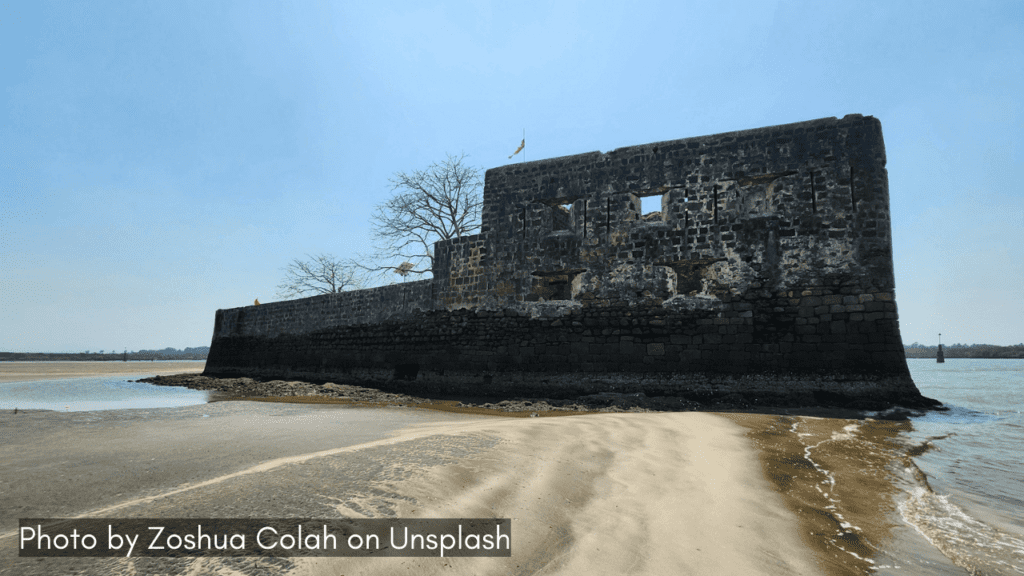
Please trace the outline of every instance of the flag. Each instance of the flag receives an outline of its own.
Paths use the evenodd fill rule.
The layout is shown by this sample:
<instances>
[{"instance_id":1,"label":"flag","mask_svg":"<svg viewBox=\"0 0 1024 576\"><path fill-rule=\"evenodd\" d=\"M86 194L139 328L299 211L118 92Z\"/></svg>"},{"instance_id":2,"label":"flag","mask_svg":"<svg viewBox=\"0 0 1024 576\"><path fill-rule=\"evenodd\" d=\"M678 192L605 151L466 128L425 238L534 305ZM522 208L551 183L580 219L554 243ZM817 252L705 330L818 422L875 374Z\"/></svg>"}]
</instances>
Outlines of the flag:
<instances>
[{"instance_id":1,"label":"flag","mask_svg":"<svg viewBox=\"0 0 1024 576\"><path fill-rule=\"evenodd\" d=\"M510 159L521 151L522 151L525 146L525 138L524 138L521 143L517 150L514 153L508 157Z\"/></svg>"}]
</instances>

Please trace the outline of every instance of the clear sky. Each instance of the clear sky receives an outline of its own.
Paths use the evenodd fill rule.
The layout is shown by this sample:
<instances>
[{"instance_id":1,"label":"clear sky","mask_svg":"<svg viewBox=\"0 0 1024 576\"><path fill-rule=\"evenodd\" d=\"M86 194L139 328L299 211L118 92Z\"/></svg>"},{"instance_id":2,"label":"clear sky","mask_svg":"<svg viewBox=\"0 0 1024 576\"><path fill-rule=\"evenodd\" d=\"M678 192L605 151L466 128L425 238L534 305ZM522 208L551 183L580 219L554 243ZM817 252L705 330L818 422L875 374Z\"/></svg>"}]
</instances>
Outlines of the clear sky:
<instances>
[{"instance_id":1,"label":"clear sky","mask_svg":"<svg viewBox=\"0 0 1024 576\"><path fill-rule=\"evenodd\" d=\"M1024 336L1024 2L522 2L447 2L428 8L421 2L60 2L0 2L0 351L110 351L210 345L215 309L272 301L290 259L324 251L345 258L370 250L370 211L392 193L387 179L457 154L482 169L505 165L526 131L527 160L857 113L880 118L887 147L897 295L904 343L968 343L1019 344Z\"/></svg>"}]
</instances>

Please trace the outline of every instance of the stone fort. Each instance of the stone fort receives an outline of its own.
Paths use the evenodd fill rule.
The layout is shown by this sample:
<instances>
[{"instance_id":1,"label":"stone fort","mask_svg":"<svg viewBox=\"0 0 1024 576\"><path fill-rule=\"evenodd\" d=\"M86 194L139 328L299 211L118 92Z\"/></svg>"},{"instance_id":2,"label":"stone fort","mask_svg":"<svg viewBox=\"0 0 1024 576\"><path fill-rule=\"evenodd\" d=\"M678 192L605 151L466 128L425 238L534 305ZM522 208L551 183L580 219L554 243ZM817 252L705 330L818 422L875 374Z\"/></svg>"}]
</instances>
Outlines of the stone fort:
<instances>
[{"instance_id":1,"label":"stone fort","mask_svg":"<svg viewBox=\"0 0 1024 576\"><path fill-rule=\"evenodd\" d=\"M370 384L410 391L487 395L560 397L607 392L711 398L739 394L752 401L791 403L865 399L903 401L921 398L908 371L899 329L895 297L886 159L880 122L871 116L849 116L662 142L504 166L486 170L480 233L435 243L432 279L218 311L205 374ZM641 198L660 199L660 210L642 213Z\"/></svg>"}]
</instances>

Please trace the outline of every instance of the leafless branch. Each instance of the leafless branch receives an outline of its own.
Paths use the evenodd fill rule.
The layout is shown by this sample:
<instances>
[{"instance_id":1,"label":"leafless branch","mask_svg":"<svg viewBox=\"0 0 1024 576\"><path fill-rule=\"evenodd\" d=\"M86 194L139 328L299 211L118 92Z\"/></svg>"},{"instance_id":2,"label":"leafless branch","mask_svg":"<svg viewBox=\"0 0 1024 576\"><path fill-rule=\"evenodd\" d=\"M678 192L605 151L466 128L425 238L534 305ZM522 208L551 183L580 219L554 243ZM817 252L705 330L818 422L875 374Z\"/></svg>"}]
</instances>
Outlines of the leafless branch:
<instances>
[{"instance_id":1,"label":"leafless branch","mask_svg":"<svg viewBox=\"0 0 1024 576\"><path fill-rule=\"evenodd\" d=\"M335 293L350 289L356 289L364 286L365 282L353 263L341 261L329 254L322 254L311 256L307 254L306 260L296 258L285 268L286 278L278 287L277 295L282 298L290 298L308 295Z\"/></svg>"},{"instance_id":2,"label":"leafless branch","mask_svg":"<svg viewBox=\"0 0 1024 576\"><path fill-rule=\"evenodd\" d=\"M377 247L372 256L360 258L363 262L354 265L366 272L380 276L397 270L401 262L411 265L403 270L407 273L420 274L432 271L433 262L433 246L435 242L472 234L479 230L480 223L482 178L479 170L463 163L466 154L456 157L448 154L444 162L431 164L428 168L407 173L399 171L390 181L395 194L377 207L370 218Z\"/></svg>"}]
</instances>

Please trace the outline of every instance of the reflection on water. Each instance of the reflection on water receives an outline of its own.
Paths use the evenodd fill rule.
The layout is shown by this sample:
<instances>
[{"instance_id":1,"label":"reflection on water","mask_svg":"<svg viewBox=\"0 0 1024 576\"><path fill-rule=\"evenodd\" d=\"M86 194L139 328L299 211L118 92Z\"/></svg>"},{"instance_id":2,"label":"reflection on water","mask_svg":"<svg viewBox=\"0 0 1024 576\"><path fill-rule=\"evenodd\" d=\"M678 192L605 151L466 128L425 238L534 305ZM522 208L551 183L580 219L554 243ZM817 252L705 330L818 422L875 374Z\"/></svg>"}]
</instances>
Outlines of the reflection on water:
<instances>
[{"instance_id":1,"label":"reflection on water","mask_svg":"<svg viewBox=\"0 0 1024 576\"><path fill-rule=\"evenodd\" d=\"M127 376L107 376L103 377L0 383L0 409L76 411L110 410L136 408L164 408L186 406L206 403L209 399L209 392L176 387L157 386L147 383L129 381ZM145 374L131 375L133 379L144 378Z\"/></svg>"}]
</instances>

